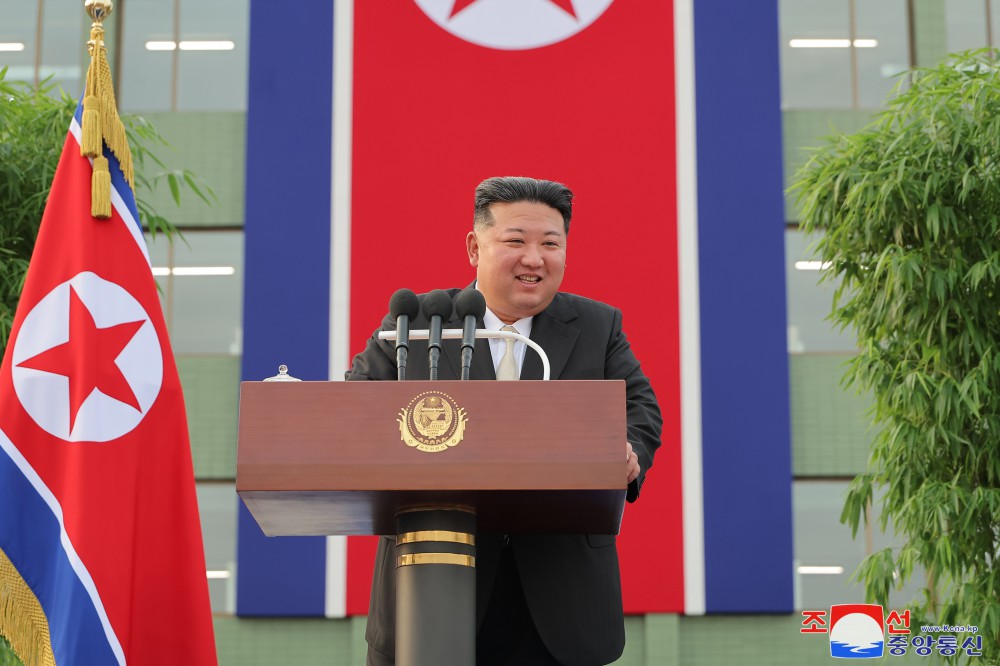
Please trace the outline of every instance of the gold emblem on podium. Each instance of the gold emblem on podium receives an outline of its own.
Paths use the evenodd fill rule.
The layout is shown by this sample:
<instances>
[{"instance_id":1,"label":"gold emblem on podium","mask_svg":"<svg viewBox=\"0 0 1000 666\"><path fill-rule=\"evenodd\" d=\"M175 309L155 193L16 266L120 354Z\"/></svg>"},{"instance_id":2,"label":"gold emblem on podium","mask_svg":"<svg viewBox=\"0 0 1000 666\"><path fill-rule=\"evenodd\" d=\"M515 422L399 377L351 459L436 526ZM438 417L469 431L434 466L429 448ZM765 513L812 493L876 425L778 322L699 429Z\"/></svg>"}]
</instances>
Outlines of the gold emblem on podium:
<instances>
[{"instance_id":1,"label":"gold emblem on podium","mask_svg":"<svg viewBox=\"0 0 1000 666\"><path fill-rule=\"evenodd\" d=\"M462 441L467 420L466 412L448 395L437 391L428 391L418 394L399 414L399 420L401 439L406 445L425 452L439 452L455 446Z\"/></svg>"}]
</instances>

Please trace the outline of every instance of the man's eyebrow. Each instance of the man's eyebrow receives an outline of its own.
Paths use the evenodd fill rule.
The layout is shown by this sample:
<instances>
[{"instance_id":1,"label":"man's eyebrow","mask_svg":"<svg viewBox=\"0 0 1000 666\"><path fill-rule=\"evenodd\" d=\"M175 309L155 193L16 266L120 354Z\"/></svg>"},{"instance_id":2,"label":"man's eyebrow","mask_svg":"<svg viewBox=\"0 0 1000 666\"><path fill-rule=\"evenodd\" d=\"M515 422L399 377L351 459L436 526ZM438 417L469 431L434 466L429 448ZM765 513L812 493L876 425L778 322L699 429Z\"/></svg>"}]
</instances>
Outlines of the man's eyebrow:
<instances>
[{"instance_id":1,"label":"man's eyebrow","mask_svg":"<svg viewBox=\"0 0 1000 666\"><path fill-rule=\"evenodd\" d=\"M525 229L518 227L507 227L502 229L500 233L518 233L522 234L526 233ZM560 238L564 235L558 230L549 230L544 232L543 236L555 236Z\"/></svg>"}]
</instances>

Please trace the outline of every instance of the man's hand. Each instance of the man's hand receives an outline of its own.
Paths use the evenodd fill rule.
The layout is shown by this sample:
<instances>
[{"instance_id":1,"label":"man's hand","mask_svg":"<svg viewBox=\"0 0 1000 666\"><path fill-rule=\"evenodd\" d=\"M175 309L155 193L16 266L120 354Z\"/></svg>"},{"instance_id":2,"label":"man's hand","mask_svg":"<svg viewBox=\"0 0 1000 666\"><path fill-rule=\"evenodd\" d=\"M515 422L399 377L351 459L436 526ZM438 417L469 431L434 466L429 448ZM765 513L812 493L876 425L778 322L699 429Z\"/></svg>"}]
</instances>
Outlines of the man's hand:
<instances>
[{"instance_id":1,"label":"man's hand","mask_svg":"<svg viewBox=\"0 0 1000 666\"><path fill-rule=\"evenodd\" d=\"M633 450L632 444L627 441L626 474L627 483L631 483L640 474L640 467L637 454Z\"/></svg>"}]
</instances>

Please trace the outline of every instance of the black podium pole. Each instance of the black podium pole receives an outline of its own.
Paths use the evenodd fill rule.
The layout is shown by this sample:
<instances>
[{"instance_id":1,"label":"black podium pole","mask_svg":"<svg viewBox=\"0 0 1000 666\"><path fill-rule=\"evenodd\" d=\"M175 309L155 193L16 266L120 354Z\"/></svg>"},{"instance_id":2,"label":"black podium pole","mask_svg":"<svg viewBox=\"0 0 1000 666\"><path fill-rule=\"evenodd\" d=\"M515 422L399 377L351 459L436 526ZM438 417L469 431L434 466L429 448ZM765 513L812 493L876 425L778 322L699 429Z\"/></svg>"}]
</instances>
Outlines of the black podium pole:
<instances>
[{"instance_id":1,"label":"black podium pole","mask_svg":"<svg viewBox=\"0 0 1000 666\"><path fill-rule=\"evenodd\" d=\"M428 506L404 509L397 513L396 584L396 666L474 666L476 651L476 590L475 545L476 515L471 509L461 507Z\"/></svg>"}]
</instances>

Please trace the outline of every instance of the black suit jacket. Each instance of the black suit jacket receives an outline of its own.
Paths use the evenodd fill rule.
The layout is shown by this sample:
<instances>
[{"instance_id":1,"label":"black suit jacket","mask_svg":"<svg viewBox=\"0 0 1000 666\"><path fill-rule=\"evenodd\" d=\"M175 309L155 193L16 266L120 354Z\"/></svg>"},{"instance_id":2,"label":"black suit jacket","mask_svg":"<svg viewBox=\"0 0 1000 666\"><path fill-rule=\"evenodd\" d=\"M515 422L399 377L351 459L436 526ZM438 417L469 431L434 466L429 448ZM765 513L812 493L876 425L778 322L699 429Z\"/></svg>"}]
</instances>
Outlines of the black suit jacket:
<instances>
[{"instance_id":1,"label":"black suit jacket","mask_svg":"<svg viewBox=\"0 0 1000 666\"><path fill-rule=\"evenodd\" d=\"M540 636L553 656L568 666L604 665L620 657L625 643L619 567L614 535L513 535L509 538L528 605ZM654 394L623 333L621 311L606 304L567 293L558 293L548 308L533 318L531 337L548 353L552 379L621 379L626 381L627 413L627 436L639 458L641 475L628 486L627 501L635 502L660 442L662 419ZM389 657L395 652L395 538L382 536L378 547L366 637L370 646ZM393 342L379 341L374 334L363 352L354 358L347 380L394 380L397 375ZM481 623L488 605L502 544L498 535L477 535L477 623ZM459 379L461 370L460 345L453 341L443 342L438 379ZM496 379L488 340L477 340L471 373L472 379ZM406 379L427 379L429 372L425 345L411 342ZM528 349L522 368L521 379L542 379L542 366L538 355ZM394 330L396 324L388 315L379 330ZM410 324L413 329L428 327L422 316ZM450 321L444 328L461 327L461 321Z\"/></svg>"}]
</instances>

